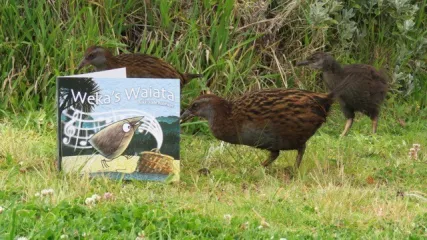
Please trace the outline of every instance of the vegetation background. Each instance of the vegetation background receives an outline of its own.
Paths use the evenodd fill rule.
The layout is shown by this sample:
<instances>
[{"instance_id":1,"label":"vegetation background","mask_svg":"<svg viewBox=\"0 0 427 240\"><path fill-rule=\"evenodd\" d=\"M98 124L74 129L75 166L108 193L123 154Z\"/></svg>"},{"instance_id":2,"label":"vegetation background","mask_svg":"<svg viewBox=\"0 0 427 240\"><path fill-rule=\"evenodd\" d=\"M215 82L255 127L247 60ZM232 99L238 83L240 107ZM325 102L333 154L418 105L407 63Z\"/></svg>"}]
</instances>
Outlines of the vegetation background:
<instances>
[{"instance_id":1,"label":"vegetation background","mask_svg":"<svg viewBox=\"0 0 427 240\"><path fill-rule=\"evenodd\" d=\"M414 142L426 147L427 91L427 0L350 0L346 1L282 0L173 0L169 1L59 0L36 1L26 0L0 0L0 239L24 236L34 239L81 238L143 238L256 238L260 239L273 238L421 238L427 236L426 183L426 159L421 151L417 159L408 157L408 150ZM93 180L58 174L53 164L55 157L55 83L57 75L73 75L86 47L95 44L109 47L117 54L124 52L141 52L161 57L182 71L204 73L203 80L193 80L183 91L183 108L208 85L215 93L228 98L252 89L283 87L325 91L318 72L294 67L295 62L318 50L328 51L343 64L366 63L384 69L389 74L391 86L380 122L379 135L369 135L369 119L360 115L350 135L342 140L337 137L345 120L336 107L327 123L310 141L300 175L291 181L283 168L293 164L294 153L286 153L267 171L259 167L259 163L266 155L260 151L221 143L211 138L205 122L195 121L183 127L182 143L183 177L178 186L134 182L129 184L101 179ZM89 207L85 205L85 197L109 191L116 195L115 199ZM55 193L42 198L33 196L44 188L53 188ZM199 177L196 170L201 167L210 167L212 174L208 177Z\"/></svg>"}]
</instances>

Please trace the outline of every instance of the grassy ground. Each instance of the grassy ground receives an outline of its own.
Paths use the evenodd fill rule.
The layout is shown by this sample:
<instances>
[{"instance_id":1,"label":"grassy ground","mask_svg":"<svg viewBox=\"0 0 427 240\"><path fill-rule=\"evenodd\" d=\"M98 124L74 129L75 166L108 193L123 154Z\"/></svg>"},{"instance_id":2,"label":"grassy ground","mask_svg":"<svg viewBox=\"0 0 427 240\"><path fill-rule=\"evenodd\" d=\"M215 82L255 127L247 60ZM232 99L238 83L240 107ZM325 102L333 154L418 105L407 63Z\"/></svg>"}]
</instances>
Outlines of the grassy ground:
<instances>
[{"instance_id":1,"label":"grassy ground","mask_svg":"<svg viewBox=\"0 0 427 240\"><path fill-rule=\"evenodd\" d=\"M0 239L13 239L19 236L35 239L81 238L94 239L132 239L139 238L210 239L351 238L356 239L427 238L427 169L425 149L427 145L427 96L426 45L427 1L370 1L260 0L146 1L128 0L124 5L113 0L94 1L70 0L40 1L0 0L0 129ZM371 136L369 118L359 116L349 136L338 138L345 121L336 108L328 121L310 141L300 171L291 179L287 169L294 164L295 152L283 153L273 165L265 170L258 164L268 156L266 152L246 147L223 144L211 137L205 123L190 123L183 127L182 144L182 182L175 184L113 181L99 178L93 179L60 173L55 169L55 81L57 76L74 74L85 48L94 43L111 48L115 54L126 52L141 52L161 57L181 71L204 73L203 80L193 81L183 89L182 104L184 108L210 81L212 90L221 96L232 97L250 89L284 87L295 87L322 92L318 72L294 67L294 63L319 50L329 51L343 64L366 63L385 70L391 77L391 88L377 135ZM85 204L86 199L95 194L102 195L107 192L113 193L115 199L103 200L92 206ZM417 161L408 157L408 152L414 142L422 145ZM203 167L210 168L211 176L199 176L197 170ZM53 189L53 193L43 197L37 196L44 189Z\"/></svg>"},{"instance_id":2,"label":"grassy ground","mask_svg":"<svg viewBox=\"0 0 427 240\"><path fill-rule=\"evenodd\" d=\"M342 238L349 239L398 239L407 238L418 239L427 237L427 169L425 152L427 128L425 124L427 112L418 112L417 117L403 117L405 128L396 120L405 112L396 112L395 108L388 106L385 110L377 136L370 135L370 120L359 115L349 136L342 138L338 137L345 120L336 107L329 120L310 141L300 171L291 179L286 168L294 164L295 152L285 152L272 166L265 170L258 164L268 156L266 152L247 147L224 144L205 134L197 136L182 135L182 174L180 183L166 184L151 182L122 182L99 178L92 179L59 173L54 167L55 151L55 133L50 119L44 119L41 113L28 113L26 117L3 120L0 127L0 204L4 209L0 216L0 239L13 239L17 236L23 236L33 239L57 239L61 236L76 239L134 239L145 234L146 239L231 239L235 238L258 239ZM95 205L85 205L85 199L95 194L102 195L106 192L113 193L114 199L100 201ZM422 144L417 160L409 158L407 154L413 143ZM212 173L208 176L198 176L197 170L206 166ZM52 195L36 196L41 190L50 188L55 191ZM415 109L407 113L414 115Z\"/></svg>"}]
</instances>

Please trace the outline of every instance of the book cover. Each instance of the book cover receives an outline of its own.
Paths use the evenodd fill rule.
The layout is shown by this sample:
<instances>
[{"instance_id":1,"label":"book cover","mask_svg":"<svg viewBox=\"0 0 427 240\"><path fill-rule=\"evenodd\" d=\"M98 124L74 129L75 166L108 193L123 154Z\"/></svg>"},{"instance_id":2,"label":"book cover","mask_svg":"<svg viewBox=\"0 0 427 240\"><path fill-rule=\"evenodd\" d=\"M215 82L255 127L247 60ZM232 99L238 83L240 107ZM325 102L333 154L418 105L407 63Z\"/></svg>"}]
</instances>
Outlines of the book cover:
<instances>
[{"instance_id":1,"label":"book cover","mask_svg":"<svg viewBox=\"0 0 427 240\"><path fill-rule=\"evenodd\" d=\"M76 172L93 176L107 176L113 178L162 181L167 180L174 181L179 180L179 151L180 129L179 124L180 102L180 88L179 79L126 78L125 68L101 72L73 76L57 77L58 136L58 163L59 169L65 172Z\"/></svg>"}]
</instances>

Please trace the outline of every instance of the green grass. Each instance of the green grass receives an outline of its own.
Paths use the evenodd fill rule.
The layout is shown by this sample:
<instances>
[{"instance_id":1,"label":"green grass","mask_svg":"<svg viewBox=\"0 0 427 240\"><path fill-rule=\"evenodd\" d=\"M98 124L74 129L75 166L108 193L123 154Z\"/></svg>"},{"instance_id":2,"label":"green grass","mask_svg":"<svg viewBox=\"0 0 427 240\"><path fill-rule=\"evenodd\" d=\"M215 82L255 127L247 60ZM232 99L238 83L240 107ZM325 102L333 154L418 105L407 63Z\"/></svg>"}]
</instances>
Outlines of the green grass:
<instances>
[{"instance_id":1,"label":"green grass","mask_svg":"<svg viewBox=\"0 0 427 240\"><path fill-rule=\"evenodd\" d=\"M224 144L205 134L192 135L182 134L182 174L180 183L168 184L152 182L125 182L99 178L92 179L60 173L55 169L55 133L48 119L30 122L25 119L36 119L41 113L29 113L27 117L4 120L0 125L0 205L6 209L0 216L0 239L12 239L16 236L25 236L31 239L57 239L63 234L70 238L109 239L134 239L142 230L148 239L278 239L282 238L293 239L309 238L382 239L425 238L427 234L427 173L425 147L427 143L426 111L419 112L420 117L403 117L391 107L385 109L377 135L370 135L370 119L359 115L349 135L343 138L338 137L345 120L336 106L327 122L309 142L300 170L292 179L287 168L293 165L296 152L285 152L266 170L259 163L267 157L266 152L248 147ZM111 201L102 201L93 206L85 205L85 199L95 194L101 195L106 192L112 192L116 198ZM418 160L409 159L408 152L414 142L422 145ZM54 188L54 195L45 197L35 196L40 190ZM210 176L199 176L197 170L205 166L211 170ZM407 122L404 128L397 122L396 118L402 118ZM263 219L269 224L269 228L259 228ZM223 216L228 214L232 215L230 222ZM409 116L415 114L415 109L409 112Z\"/></svg>"},{"instance_id":2,"label":"green grass","mask_svg":"<svg viewBox=\"0 0 427 240\"><path fill-rule=\"evenodd\" d=\"M293 67L294 63L316 50L330 51L343 63L367 63L386 70L390 75L403 73L392 80L392 92L400 97L409 95L424 108L427 102L424 93L427 82L425 59L427 51L425 39L427 35L425 7L427 0L417 1L418 10L412 11L414 3L407 1L384 1L380 8L375 4L368 4L364 1L354 0L342 4L329 0L325 7L336 4L355 13L350 20L355 22L356 31L350 40L340 38L339 32L348 28L341 18L341 11L327 12L324 22L314 23L310 16L310 9L315 1L303 1L293 0L264 2L251 0L237 1L232 0L222 1L214 0L192 1L141 1L131 0L123 4L110 0L101 1L61 0L54 1L0 0L0 7L0 88L0 116L44 109L49 116L54 113L55 80L57 76L73 74L87 47L94 44L110 47L116 54L123 52L141 52L161 57L183 72L196 72L205 74L203 79L193 81L184 89L182 98L184 107L210 82L213 91L224 96L236 95L254 88L297 87L319 91L322 87L314 81L316 75L311 71ZM414 28L404 33L399 28L408 18L414 22ZM400 2L407 2L401 9L394 5ZM412 81L409 75L415 76Z\"/></svg>"},{"instance_id":3,"label":"green grass","mask_svg":"<svg viewBox=\"0 0 427 240\"><path fill-rule=\"evenodd\" d=\"M18 235L34 239L58 239L62 235L77 239L134 239L142 230L148 239L280 239L347 238L358 239L419 239L427 237L426 177L427 115L426 27L427 17L425 13L427 1L383 1L381 8L373 2L356 0L338 2L329 0L318 11L328 10L326 15L316 24L310 11L316 1L288 0L284 1L218 0L186 1L182 0L128 1L124 3L112 0L94 1L68 0L43 1L17 0L0 0L0 206L6 209L0 214L0 239L15 239ZM295 152L284 152L270 168L264 169L258 164L268 156L266 152L247 147L224 144L211 137L206 123L193 121L183 126L182 145L182 182L175 184L112 181L107 179L93 179L60 173L55 169L55 81L57 76L73 74L87 46L98 44L111 48L115 54L123 52L141 52L161 57L183 72L204 73L204 79L191 81L182 91L182 107L187 106L210 81L212 91L222 96L231 97L256 88L294 87L325 92L316 71L293 67L293 63L320 49L330 51L341 63L367 63L383 69L391 76L391 88L380 122L379 134L371 136L369 118L359 115L348 137L338 138L345 120L336 108L327 122L310 141L299 172L292 179L287 168L294 164ZM103 201L92 207L85 205L85 199L96 193L101 195L105 192L113 192L115 201ZM421 143L421 149L418 160L409 159L408 152L413 143ZM358 31L349 39L344 39L340 33L352 25L347 21L353 21ZM353 18L342 21L343 11L327 9L332 5L354 13ZM41 198L34 195L47 188L55 189L52 196ZM199 176L196 171L204 166L211 169L211 176ZM401 30L406 20L413 20L414 27L406 31ZM270 224L269 228L258 228L263 219ZM229 223L223 218L227 213L233 217Z\"/></svg>"}]
</instances>

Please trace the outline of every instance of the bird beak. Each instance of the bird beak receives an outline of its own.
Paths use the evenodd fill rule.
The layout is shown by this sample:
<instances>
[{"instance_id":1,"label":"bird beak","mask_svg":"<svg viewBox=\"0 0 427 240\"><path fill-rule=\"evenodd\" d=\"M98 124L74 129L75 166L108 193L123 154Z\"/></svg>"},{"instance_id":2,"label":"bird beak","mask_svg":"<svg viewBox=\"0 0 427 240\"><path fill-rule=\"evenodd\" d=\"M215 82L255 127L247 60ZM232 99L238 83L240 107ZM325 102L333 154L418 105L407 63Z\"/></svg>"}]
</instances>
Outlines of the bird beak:
<instances>
[{"instance_id":1,"label":"bird beak","mask_svg":"<svg viewBox=\"0 0 427 240\"><path fill-rule=\"evenodd\" d=\"M80 63L78 66L77 71L79 71L84 67L90 63L84 58Z\"/></svg>"},{"instance_id":2,"label":"bird beak","mask_svg":"<svg viewBox=\"0 0 427 240\"><path fill-rule=\"evenodd\" d=\"M142 123L142 121L139 121L133 124L132 125L135 130L139 128L139 127Z\"/></svg>"},{"instance_id":3,"label":"bird beak","mask_svg":"<svg viewBox=\"0 0 427 240\"><path fill-rule=\"evenodd\" d=\"M135 117L131 122L130 120L130 125L132 126L134 130L137 130L142 123L143 123L142 121L143 117Z\"/></svg>"},{"instance_id":4,"label":"bird beak","mask_svg":"<svg viewBox=\"0 0 427 240\"><path fill-rule=\"evenodd\" d=\"M188 110L183 111L185 112L181 114L180 119L180 124L185 122L195 116L191 113L191 111L187 109Z\"/></svg>"},{"instance_id":5,"label":"bird beak","mask_svg":"<svg viewBox=\"0 0 427 240\"><path fill-rule=\"evenodd\" d=\"M303 66L308 65L311 63L309 61L305 60L304 61L298 62L297 61L296 66Z\"/></svg>"}]
</instances>

